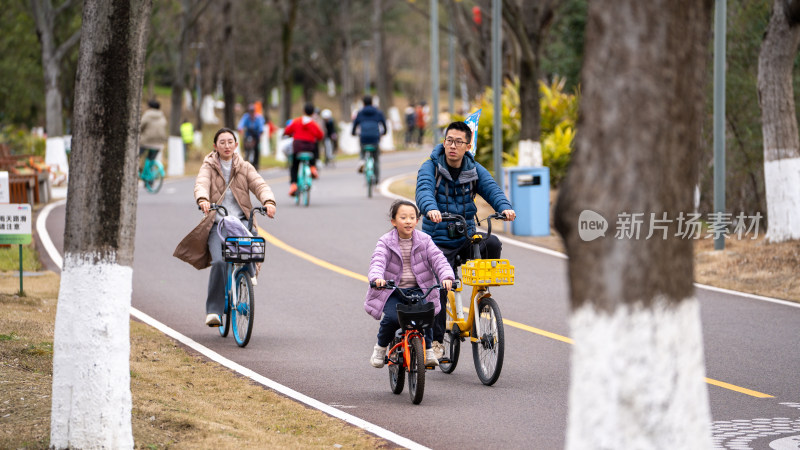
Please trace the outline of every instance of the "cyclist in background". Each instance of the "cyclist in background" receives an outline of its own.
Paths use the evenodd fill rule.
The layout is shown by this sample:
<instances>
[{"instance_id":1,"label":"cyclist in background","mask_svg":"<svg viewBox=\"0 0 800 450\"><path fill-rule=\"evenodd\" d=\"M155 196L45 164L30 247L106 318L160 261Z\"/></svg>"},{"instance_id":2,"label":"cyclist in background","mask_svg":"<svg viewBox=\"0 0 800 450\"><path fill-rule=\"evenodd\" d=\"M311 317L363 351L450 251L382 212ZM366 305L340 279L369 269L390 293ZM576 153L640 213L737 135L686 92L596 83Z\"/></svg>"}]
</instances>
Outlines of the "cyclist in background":
<instances>
[{"instance_id":1,"label":"cyclist in background","mask_svg":"<svg viewBox=\"0 0 800 450\"><path fill-rule=\"evenodd\" d=\"M368 145L374 146L376 150L373 154L375 165L375 172L376 180L380 179L379 164L379 143L381 136L387 133L387 127L384 115L380 110L372 105L372 96L365 96L363 99L364 106L358 113L353 123L352 132L353 137L357 134L357 129L360 128L360 164L358 170L361 174L364 168L365 154L364 147Z\"/></svg>"},{"instance_id":2,"label":"cyclist in background","mask_svg":"<svg viewBox=\"0 0 800 450\"><path fill-rule=\"evenodd\" d=\"M284 136L293 136L292 150L295 157L298 153L305 152L311 152L313 157L309 164L313 178L318 178L318 171L316 167L316 160L318 157L318 147L317 143L323 139L324 135L322 130L315 121L312 116L315 110L313 104L307 103L304 107L304 115L293 120L288 124L284 130ZM289 196L295 196L297 189L297 173L299 165L299 158L293 157L290 169L290 185Z\"/></svg>"},{"instance_id":3,"label":"cyclist in background","mask_svg":"<svg viewBox=\"0 0 800 450\"><path fill-rule=\"evenodd\" d=\"M157 100L153 99L148 102L148 109L144 112L140 122L139 133L139 144L140 148L139 155L139 159L145 153L147 153L146 159L154 161L161 150L166 146L168 138L167 127L168 123L165 115L160 109L160 104ZM141 164L139 171L141 173Z\"/></svg>"},{"instance_id":4,"label":"cyclist in background","mask_svg":"<svg viewBox=\"0 0 800 450\"><path fill-rule=\"evenodd\" d=\"M261 136L264 131L265 121L263 116L255 112L255 104L252 103L248 105L248 111L242 117L237 126L240 137L242 135L246 143L249 138L253 140L252 146L253 150L253 154L247 154L246 158L254 167L257 171L259 169L260 149L260 144Z\"/></svg>"}]
</instances>

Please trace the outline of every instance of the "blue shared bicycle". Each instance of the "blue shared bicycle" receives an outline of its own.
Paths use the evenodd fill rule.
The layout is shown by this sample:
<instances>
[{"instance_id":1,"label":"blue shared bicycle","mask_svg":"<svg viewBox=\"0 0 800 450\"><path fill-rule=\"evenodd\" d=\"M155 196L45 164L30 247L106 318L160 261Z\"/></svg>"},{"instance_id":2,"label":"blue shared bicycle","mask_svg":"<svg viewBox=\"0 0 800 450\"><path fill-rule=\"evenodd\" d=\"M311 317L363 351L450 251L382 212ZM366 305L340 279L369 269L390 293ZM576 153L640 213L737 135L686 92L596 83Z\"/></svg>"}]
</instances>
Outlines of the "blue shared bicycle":
<instances>
[{"instance_id":1,"label":"blue shared bicycle","mask_svg":"<svg viewBox=\"0 0 800 450\"><path fill-rule=\"evenodd\" d=\"M250 266L264 261L265 253L265 239L260 236L226 236L222 244L222 252L227 264L227 269L225 295L225 305L221 323L218 329L221 336L226 338L231 330L238 346L245 347L250 340L254 319L254 292L251 278L255 269ZM252 230L254 213L257 211L265 216L267 210L263 206L252 208L246 230ZM215 210L224 218L227 214L227 210L221 205L212 204L210 209ZM220 220L217 231L221 236L228 231L223 229L225 220Z\"/></svg>"}]
</instances>

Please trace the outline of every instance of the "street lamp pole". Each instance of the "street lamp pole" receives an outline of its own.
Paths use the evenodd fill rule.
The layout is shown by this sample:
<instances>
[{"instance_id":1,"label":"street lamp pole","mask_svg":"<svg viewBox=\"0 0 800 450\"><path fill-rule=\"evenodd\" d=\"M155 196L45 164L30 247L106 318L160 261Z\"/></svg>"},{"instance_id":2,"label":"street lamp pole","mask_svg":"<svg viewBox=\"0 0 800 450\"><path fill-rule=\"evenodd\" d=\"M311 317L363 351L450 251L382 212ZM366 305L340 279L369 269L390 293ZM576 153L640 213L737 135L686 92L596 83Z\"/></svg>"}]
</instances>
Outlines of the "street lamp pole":
<instances>
[{"instance_id":1,"label":"street lamp pole","mask_svg":"<svg viewBox=\"0 0 800 450\"><path fill-rule=\"evenodd\" d=\"M499 186L503 186L502 161L502 114L501 99L502 89L501 85L502 67L501 50L502 52L502 37L501 33L502 15L501 5L503 0L492 0L492 75L493 107L494 111L493 118L493 135L492 143L493 155L494 177Z\"/></svg>"},{"instance_id":2,"label":"street lamp pole","mask_svg":"<svg viewBox=\"0 0 800 450\"><path fill-rule=\"evenodd\" d=\"M713 100L713 138L714 160L714 212L720 214L726 211L725 191L725 173L726 169L725 158L725 63L726 41L726 0L716 0L715 9L714 40L714 64L713 75L714 79ZM725 250L725 236L721 234L714 241L714 250Z\"/></svg>"},{"instance_id":3,"label":"street lamp pole","mask_svg":"<svg viewBox=\"0 0 800 450\"><path fill-rule=\"evenodd\" d=\"M431 17L431 94L432 98L431 121L431 126L433 133L434 144L440 140L438 125L439 97L439 50L438 27L439 23L438 16L438 0L431 0L430 5L431 9L430 13Z\"/></svg>"}]
</instances>

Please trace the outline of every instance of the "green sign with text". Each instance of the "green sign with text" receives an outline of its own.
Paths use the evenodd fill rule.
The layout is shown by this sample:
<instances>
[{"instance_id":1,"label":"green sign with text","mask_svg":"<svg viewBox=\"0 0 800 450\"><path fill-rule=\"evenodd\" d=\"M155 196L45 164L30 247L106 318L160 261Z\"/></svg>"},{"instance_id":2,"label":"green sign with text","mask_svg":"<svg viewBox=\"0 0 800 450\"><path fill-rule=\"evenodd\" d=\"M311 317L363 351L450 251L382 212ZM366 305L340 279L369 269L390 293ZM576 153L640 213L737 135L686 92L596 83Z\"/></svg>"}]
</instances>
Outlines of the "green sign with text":
<instances>
[{"instance_id":1,"label":"green sign with text","mask_svg":"<svg viewBox=\"0 0 800 450\"><path fill-rule=\"evenodd\" d=\"M15 244L26 245L32 243L31 212L31 205L27 204L0 204L0 244Z\"/></svg>"}]
</instances>

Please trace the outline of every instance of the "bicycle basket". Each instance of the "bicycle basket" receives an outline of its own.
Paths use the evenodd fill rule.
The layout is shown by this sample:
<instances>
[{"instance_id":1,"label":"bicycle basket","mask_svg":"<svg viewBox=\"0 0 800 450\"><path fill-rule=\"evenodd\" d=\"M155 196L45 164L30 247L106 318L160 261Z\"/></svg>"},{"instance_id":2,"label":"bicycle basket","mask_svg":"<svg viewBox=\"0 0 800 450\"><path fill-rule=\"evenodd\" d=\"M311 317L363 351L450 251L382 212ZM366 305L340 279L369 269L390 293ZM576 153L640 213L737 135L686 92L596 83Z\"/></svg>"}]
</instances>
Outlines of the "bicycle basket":
<instances>
[{"instance_id":1,"label":"bicycle basket","mask_svg":"<svg viewBox=\"0 0 800 450\"><path fill-rule=\"evenodd\" d=\"M479 286L514 285L514 266L510 264L508 259L476 259L467 261L462 267L462 280L464 285Z\"/></svg>"},{"instance_id":2,"label":"bicycle basket","mask_svg":"<svg viewBox=\"0 0 800 450\"><path fill-rule=\"evenodd\" d=\"M434 318L435 305L431 303L407 305L399 303L397 309L398 320L402 329L407 330L415 329L420 331L426 328L430 328L433 324Z\"/></svg>"},{"instance_id":3,"label":"bicycle basket","mask_svg":"<svg viewBox=\"0 0 800 450\"><path fill-rule=\"evenodd\" d=\"M223 254L225 261L237 263L263 262L265 257L265 238L258 236L254 237L227 237L223 245Z\"/></svg>"}]
</instances>

